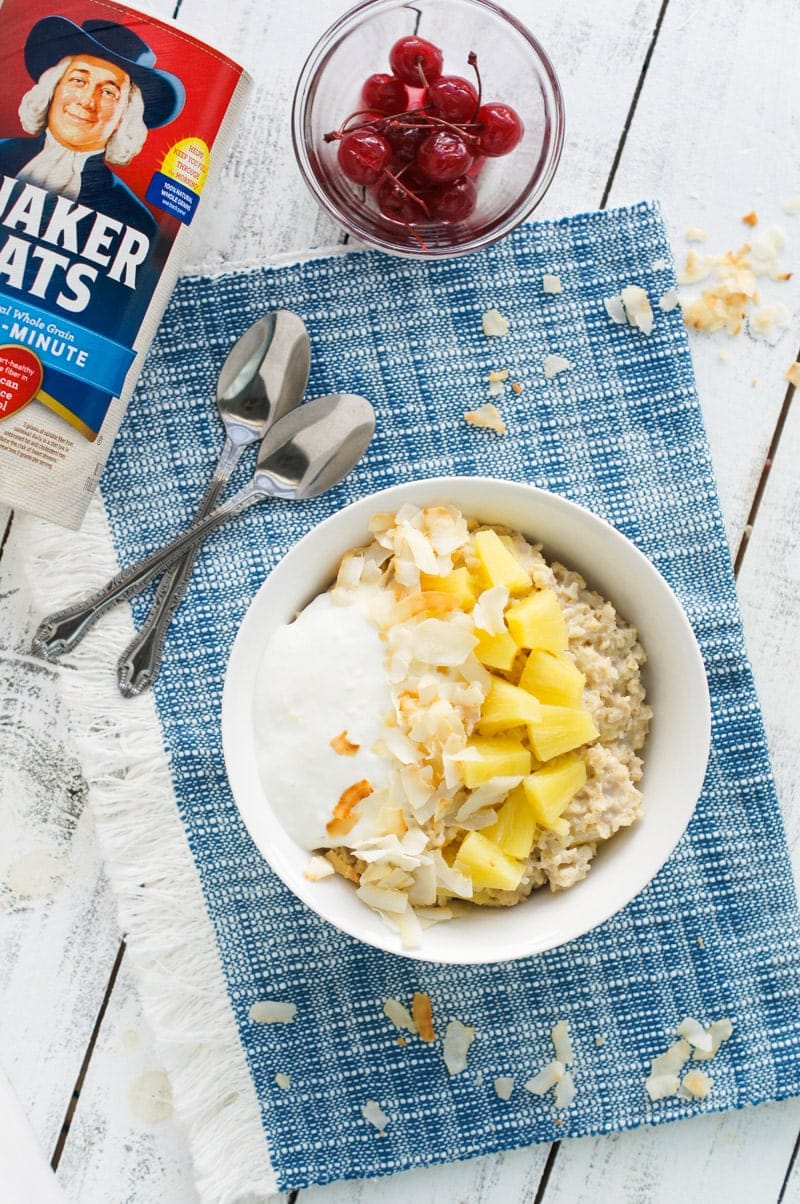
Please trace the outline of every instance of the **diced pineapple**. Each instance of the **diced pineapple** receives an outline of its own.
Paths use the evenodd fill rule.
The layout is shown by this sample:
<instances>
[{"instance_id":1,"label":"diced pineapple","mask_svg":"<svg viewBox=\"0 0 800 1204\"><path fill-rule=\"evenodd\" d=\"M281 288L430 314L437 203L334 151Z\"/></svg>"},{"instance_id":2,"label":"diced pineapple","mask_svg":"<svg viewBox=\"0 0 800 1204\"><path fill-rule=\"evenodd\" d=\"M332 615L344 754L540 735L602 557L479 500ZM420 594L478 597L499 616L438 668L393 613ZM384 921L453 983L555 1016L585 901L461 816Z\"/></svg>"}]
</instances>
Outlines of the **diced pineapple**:
<instances>
[{"instance_id":1,"label":"diced pineapple","mask_svg":"<svg viewBox=\"0 0 800 1204\"><path fill-rule=\"evenodd\" d=\"M509 606L505 616L509 630L520 648L543 649L556 653L566 651L569 641L567 625L555 592L547 588L532 593Z\"/></svg>"},{"instance_id":2,"label":"diced pineapple","mask_svg":"<svg viewBox=\"0 0 800 1204\"><path fill-rule=\"evenodd\" d=\"M467 742L467 751L472 750L478 755L474 759L469 756L461 760L462 775L465 786L472 789L496 777L503 776L523 776L529 773L531 768L531 753L518 739L498 736L471 736Z\"/></svg>"},{"instance_id":3,"label":"diced pineapple","mask_svg":"<svg viewBox=\"0 0 800 1204\"><path fill-rule=\"evenodd\" d=\"M599 733L589 712L581 708L542 704L542 716L540 722L528 724L528 734L535 755L542 763L570 751L596 738Z\"/></svg>"},{"instance_id":4,"label":"diced pineapple","mask_svg":"<svg viewBox=\"0 0 800 1204\"><path fill-rule=\"evenodd\" d=\"M526 792L521 785L513 790L499 810L496 822L489 827L482 829L482 834L499 846L501 850L509 856L525 860L530 853L534 840L537 822L536 817Z\"/></svg>"},{"instance_id":5,"label":"diced pineapple","mask_svg":"<svg viewBox=\"0 0 800 1204\"><path fill-rule=\"evenodd\" d=\"M477 594L477 588L473 576L465 566L459 566L446 575L438 576L424 573L420 574L420 583L423 590L427 590L452 594L457 596L459 608L469 611L474 607Z\"/></svg>"},{"instance_id":6,"label":"diced pineapple","mask_svg":"<svg viewBox=\"0 0 800 1204\"><path fill-rule=\"evenodd\" d=\"M477 531L473 537L473 547L479 561L484 579L489 588L500 585L507 587L511 595L520 595L530 590L532 583L530 575L523 567L514 553L506 547L497 533L491 529Z\"/></svg>"},{"instance_id":7,"label":"diced pineapple","mask_svg":"<svg viewBox=\"0 0 800 1204\"><path fill-rule=\"evenodd\" d=\"M587 775L585 762L579 754L571 752L555 760L526 777L520 787L528 800L535 822L542 828L564 834L568 831L568 823L561 818L565 809L585 783Z\"/></svg>"},{"instance_id":8,"label":"diced pineapple","mask_svg":"<svg viewBox=\"0 0 800 1204\"><path fill-rule=\"evenodd\" d=\"M524 870L522 863L508 856L493 842L477 831L467 833L460 847L455 863L455 868L469 875L475 888L514 890L520 883Z\"/></svg>"},{"instance_id":9,"label":"diced pineapple","mask_svg":"<svg viewBox=\"0 0 800 1204\"><path fill-rule=\"evenodd\" d=\"M475 634L479 640L474 650L475 657L487 667L506 671L510 670L519 652L518 646L508 631L494 634L475 628Z\"/></svg>"},{"instance_id":10,"label":"diced pineapple","mask_svg":"<svg viewBox=\"0 0 800 1204\"><path fill-rule=\"evenodd\" d=\"M519 685L534 695L543 703L568 706L575 706L580 703L585 683L585 677L568 657L537 648L530 652L521 675Z\"/></svg>"},{"instance_id":11,"label":"diced pineapple","mask_svg":"<svg viewBox=\"0 0 800 1204\"><path fill-rule=\"evenodd\" d=\"M481 714L477 727L482 734L494 735L526 724L540 722L542 715L542 705L533 695L502 678L492 675L482 707Z\"/></svg>"}]
</instances>

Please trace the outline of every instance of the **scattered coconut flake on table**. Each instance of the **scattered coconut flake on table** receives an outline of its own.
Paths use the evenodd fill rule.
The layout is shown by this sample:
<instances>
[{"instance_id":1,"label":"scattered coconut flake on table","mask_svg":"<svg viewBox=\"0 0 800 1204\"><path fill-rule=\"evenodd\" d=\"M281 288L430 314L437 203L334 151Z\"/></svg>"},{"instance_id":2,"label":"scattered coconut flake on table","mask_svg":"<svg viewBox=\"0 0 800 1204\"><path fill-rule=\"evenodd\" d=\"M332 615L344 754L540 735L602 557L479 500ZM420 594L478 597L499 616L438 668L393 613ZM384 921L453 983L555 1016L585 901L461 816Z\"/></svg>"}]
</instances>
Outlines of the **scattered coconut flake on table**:
<instances>
[{"instance_id":1,"label":"scattered coconut flake on table","mask_svg":"<svg viewBox=\"0 0 800 1204\"><path fill-rule=\"evenodd\" d=\"M412 1015L418 1032L423 1042L432 1042L435 1038L435 1032L432 1013L432 1004L429 996L422 992L415 992L412 1003Z\"/></svg>"},{"instance_id":2,"label":"scattered coconut flake on table","mask_svg":"<svg viewBox=\"0 0 800 1204\"><path fill-rule=\"evenodd\" d=\"M557 294L563 292L561 281L559 275L548 274L543 275L543 289L545 293L552 294Z\"/></svg>"},{"instance_id":3,"label":"scattered coconut flake on table","mask_svg":"<svg viewBox=\"0 0 800 1204\"><path fill-rule=\"evenodd\" d=\"M389 1116L385 1113L376 1101L369 1099L360 1109L362 1115L367 1122L376 1128L382 1137L385 1133L385 1129L390 1120Z\"/></svg>"},{"instance_id":4,"label":"scattered coconut flake on table","mask_svg":"<svg viewBox=\"0 0 800 1204\"><path fill-rule=\"evenodd\" d=\"M627 324L627 317L622 299L620 295L615 295L604 300L604 304L607 314L615 324L623 325Z\"/></svg>"},{"instance_id":5,"label":"scattered coconut flake on table","mask_svg":"<svg viewBox=\"0 0 800 1204\"><path fill-rule=\"evenodd\" d=\"M669 287L659 300L659 308L664 312L670 312L678 305L679 299L677 291L674 287Z\"/></svg>"},{"instance_id":6,"label":"scattered coconut flake on table","mask_svg":"<svg viewBox=\"0 0 800 1204\"><path fill-rule=\"evenodd\" d=\"M621 290L621 296L629 324L639 329L648 336L651 332L653 325L653 311L646 291L638 285L629 285Z\"/></svg>"},{"instance_id":7,"label":"scattered coconut flake on table","mask_svg":"<svg viewBox=\"0 0 800 1204\"><path fill-rule=\"evenodd\" d=\"M707 231L693 226L686 229L684 237L687 242L704 242L707 238Z\"/></svg>"},{"instance_id":8,"label":"scattered coconut flake on table","mask_svg":"<svg viewBox=\"0 0 800 1204\"><path fill-rule=\"evenodd\" d=\"M509 321L494 307L490 307L482 316L482 326L484 334L488 337L504 337L508 334L509 326Z\"/></svg>"},{"instance_id":9,"label":"scattered coconut flake on table","mask_svg":"<svg viewBox=\"0 0 800 1204\"><path fill-rule=\"evenodd\" d=\"M475 1027L464 1025L460 1020L452 1020L447 1024L443 1046L443 1056L448 1073L452 1076L461 1072L466 1068L467 1056L471 1044L474 1039L476 1032Z\"/></svg>"},{"instance_id":10,"label":"scattered coconut flake on table","mask_svg":"<svg viewBox=\"0 0 800 1204\"><path fill-rule=\"evenodd\" d=\"M800 209L800 195L795 195L785 200L783 207L784 212L790 215L795 215Z\"/></svg>"},{"instance_id":11,"label":"scattered coconut flake on table","mask_svg":"<svg viewBox=\"0 0 800 1204\"><path fill-rule=\"evenodd\" d=\"M574 1101L575 1095L575 1086L573 1077L571 1071L566 1070L562 1078L556 1085L554 1095L554 1104L557 1109L564 1109L569 1108Z\"/></svg>"},{"instance_id":12,"label":"scattered coconut flake on table","mask_svg":"<svg viewBox=\"0 0 800 1204\"><path fill-rule=\"evenodd\" d=\"M534 1076L523 1084L523 1088L534 1094L541 1095L554 1088L554 1104L557 1109L569 1108L575 1099L575 1087L573 1075L566 1067L574 1061L568 1020L558 1020L550 1033L554 1048L555 1057Z\"/></svg>"},{"instance_id":13,"label":"scattered coconut flake on table","mask_svg":"<svg viewBox=\"0 0 800 1204\"><path fill-rule=\"evenodd\" d=\"M543 1095L560 1082L566 1072L566 1067L555 1058L548 1063L534 1076L523 1083L523 1088L531 1093L538 1095Z\"/></svg>"},{"instance_id":14,"label":"scattered coconut flake on table","mask_svg":"<svg viewBox=\"0 0 800 1204\"><path fill-rule=\"evenodd\" d=\"M741 217L743 223L751 227L751 228L758 224L758 218L757 213L753 210L752 210Z\"/></svg>"},{"instance_id":15,"label":"scattered coconut flake on table","mask_svg":"<svg viewBox=\"0 0 800 1204\"><path fill-rule=\"evenodd\" d=\"M546 356L543 362L544 372L546 379L551 379L563 371L570 370L573 366L572 362L563 356L556 354L551 354Z\"/></svg>"},{"instance_id":16,"label":"scattered coconut flake on table","mask_svg":"<svg viewBox=\"0 0 800 1204\"><path fill-rule=\"evenodd\" d=\"M787 370L786 377L794 387L800 387L800 362L793 361Z\"/></svg>"},{"instance_id":17,"label":"scattered coconut flake on table","mask_svg":"<svg viewBox=\"0 0 800 1204\"><path fill-rule=\"evenodd\" d=\"M492 430L502 436L507 428L500 412L493 403L485 403L476 409L465 413L464 418L468 424L478 427Z\"/></svg>"},{"instance_id":18,"label":"scattered coconut flake on table","mask_svg":"<svg viewBox=\"0 0 800 1204\"><path fill-rule=\"evenodd\" d=\"M695 1019L687 1016L678 1027L676 1031L679 1037L685 1038L694 1048L706 1052L710 1052L712 1048L712 1041L711 1034Z\"/></svg>"},{"instance_id":19,"label":"scattered coconut flake on table","mask_svg":"<svg viewBox=\"0 0 800 1204\"><path fill-rule=\"evenodd\" d=\"M691 1068L680 1077L688 1060L709 1060L714 1057L723 1042L733 1034L732 1022L727 1017L705 1027L692 1017L686 1017L675 1030L680 1038L665 1051L650 1062L650 1073L645 1082L645 1088L651 1100L655 1101L669 1097L688 1099L705 1099L709 1093L714 1080L697 1068Z\"/></svg>"},{"instance_id":20,"label":"scattered coconut flake on table","mask_svg":"<svg viewBox=\"0 0 800 1204\"><path fill-rule=\"evenodd\" d=\"M251 1005L247 1016L251 1022L266 1024L279 1023L288 1023L292 1022L297 1011L297 1005L291 1002L271 1001L257 1001Z\"/></svg>"},{"instance_id":21,"label":"scattered coconut flake on table","mask_svg":"<svg viewBox=\"0 0 800 1204\"><path fill-rule=\"evenodd\" d=\"M736 251L728 251L722 254L698 256L693 250L689 252L684 268L678 272L678 281L682 286L708 282L697 296L680 298L686 326L709 333L724 329L731 335L739 335L749 314L757 314L757 318L750 317L750 327L753 333L767 336L781 333L788 318L788 310L780 302L776 305L764 303L758 291L758 278L765 277L781 283L790 280L792 273L783 269L778 261L778 255L787 240L781 227L771 226L749 244L745 243Z\"/></svg>"},{"instance_id":22,"label":"scattered coconut flake on table","mask_svg":"<svg viewBox=\"0 0 800 1204\"><path fill-rule=\"evenodd\" d=\"M713 1085L713 1078L698 1068L694 1068L686 1073L682 1081L680 1090L683 1097L703 1099L707 1098Z\"/></svg>"},{"instance_id":23,"label":"scattered coconut flake on table","mask_svg":"<svg viewBox=\"0 0 800 1204\"><path fill-rule=\"evenodd\" d=\"M399 1000L390 997L384 1002L383 1012L396 1028L405 1030L410 1032L416 1034L418 1030L415 1022L410 1012Z\"/></svg>"},{"instance_id":24,"label":"scattered coconut flake on table","mask_svg":"<svg viewBox=\"0 0 800 1204\"><path fill-rule=\"evenodd\" d=\"M571 1064L573 1061L573 1051L569 1031L569 1026L567 1020L559 1020L552 1030L551 1037L555 1052L556 1059L566 1064Z\"/></svg>"},{"instance_id":25,"label":"scattered coconut flake on table","mask_svg":"<svg viewBox=\"0 0 800 1204\"><path fill-rule=\"evenodd\" d=\"M493 1085L498 1098L505 1101L509 1100L513 1091L515 1083L515 1078L508 1076L499 1076L494 1078Z\"/></svg>"},{"instance_id":26,"label":"scattered coconut flake on table","mask_svg":"<svg viewBox=\"0 0 800 1204\"><path fill-rule=\"evenodd\" d=\"M505 383L509 376L509 369L503 369L501 370L491 370L487 378L489 389L490 396L498 396L503 394Z\"/></svg>"},{"instance_id":27,"label":"scattered coconut flake on table","mask_svg":"<svg viewBox=\"0 0 800 1204\"><path fill-rule=\"evenodd\" d=\"M283 1073L276 1073L274 1080L277 1086L283 1090L289 1090L291 1086L291 1076Z\"/></svg>"}]
</instances>

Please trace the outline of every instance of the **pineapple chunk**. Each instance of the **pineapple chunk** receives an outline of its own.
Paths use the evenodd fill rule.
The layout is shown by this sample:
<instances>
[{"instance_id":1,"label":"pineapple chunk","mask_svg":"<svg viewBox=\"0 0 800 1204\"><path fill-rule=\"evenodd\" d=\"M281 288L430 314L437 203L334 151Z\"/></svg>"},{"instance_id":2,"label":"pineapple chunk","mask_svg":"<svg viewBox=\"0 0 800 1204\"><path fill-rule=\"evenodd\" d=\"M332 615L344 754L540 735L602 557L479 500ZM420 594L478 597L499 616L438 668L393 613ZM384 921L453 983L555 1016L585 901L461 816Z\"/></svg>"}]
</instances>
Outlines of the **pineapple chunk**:
<instances>
[{"instance_id":1,"label":"pineapple chunk","mask_svg":"<svg viewBox=\"0 0 800 1204\"><path fill-rule=\"evenodd\" d=\"M476 600L477 589L473 576L465 566L460 566L444 576L439 576L423 573L419 576L422 589L455 595L458 600L458 605L461 609L469 611L473 608Z\"/></svg>"},{"instance_id":2,"label":"pineapple chunk","mask_svg":"<svg viewBox=\"0 0 800 1204\"><path fill-rule=\"evenodd\" d=\"M530 576L520 563L516 555L505 546L500 537L493 529L478 530L473 537L473 547L479 561L484 579L489 588L499 585L505 586L511 595L520 595L530 590L532 583Z\"/></svg>"},{"instance_id":3,"label":"pineapple chunk","mask_svg":"<svg viewBox=\"0 0 800 1204\"><path fill-rule=\"evenodd\" d=\"M498 812L497 820L492 826L482 829L482 835L496 843L503 852L509 856L525 860L529 855L533 845L537 823L535 814L524 788L521 784L513 790Z\"/></svg>"},{"instance_id":4,"label":"pineapple chunk","mask_svg":"<svg viewBox=\"0 0 800 1204\"><path fill-rule=\"evenodd\" d=\"M467 743L467 750L474 750L478 755L477 759L462 759L461 764L463 781L467 788L473 789L497 776L523 776L531 772L531 753L518 739L506 737L471 736Z\"/></svg>"},{"instance_id":5,"label":"pineapple chunk","mask_svg":"<svg viewBox=\"0 0 800 1204\"><path fill-rule=\"evenodd\" d=\"M492 675L489 687L482 706L480 718L477 727L482 734L495 735L512 728L542 721L542 705L533 695L502 678Z\"/></svg>"},{"instance_id":6,"label":"pineapple chunk","mask_svg":"<svg viewBox=\"0 0 800 1204\"><path fill-rule=\"evenodd\" d=\"M522 878L524 867L522 863L508 856L493 842L477 831L467 833L459 849L455 864L455 868L468 875L476 888L513 890L517 888Z\"/></svg>"},{"instance_id":7,"label":"pineapple chunk","mask_svg":"<svg viewBox=\"0 0 800 1204\"><path fill-rule=\"evenodd\" d=\"M566 651L569 641L567 625L555 592L547 588L528 595L510 606L506 613L508 628L518 645L523 648L547 650L556 653Z\"/></svg>"},{"instance_id":8,"label":"pineapple chunk","mask_svg":"<svg viewBox=\"0 0 800 1204\"><path fill-rule=\"evenodd\" d=\"M540 827L566 835L569 825L561 816L568 805L585 783L587 775L585 762L581 756L573 752L560 757L526 777L520 787L527 799L535 821Z\"/></svg>"},{"instance_id":9,"label":"pineapple chunk","mask_svg":"<svg viewBox=\"0 0 800 1204\"><path fill-rule=\"evenodd\" d=\"M585 683L585 677L568 657L537 648L530 652L522 672L519 683L520 687L530 692L544 703L569 706L575 706L580 704Z\"/></svg>"},{"instance_id":10,"label":"pineapple chunk","mask_svg":"<svg viewBox=\"0 0 800 1204\"><path fill-rule=\"evenodd\" d=\"M519 648L513 638L507 630L501 633L492 634L475 627L475 631L478 641L473 653L481 663L488 667L506 671L510 670L519 652Z\"/></svg>"},{"instance_id":11,"label":"pineapple chunk","mask_svg":"<svg viewBox=\"0 0 800 1204\"><path fill-rule=\"evenodd\" d=\"M581 708L542 704L542 717L540 722L528 724L528 735L535 755L539 761L545 762L564 753L568 752L596 738L599 733L589 712Z\"/></svg>"}]
</instances>

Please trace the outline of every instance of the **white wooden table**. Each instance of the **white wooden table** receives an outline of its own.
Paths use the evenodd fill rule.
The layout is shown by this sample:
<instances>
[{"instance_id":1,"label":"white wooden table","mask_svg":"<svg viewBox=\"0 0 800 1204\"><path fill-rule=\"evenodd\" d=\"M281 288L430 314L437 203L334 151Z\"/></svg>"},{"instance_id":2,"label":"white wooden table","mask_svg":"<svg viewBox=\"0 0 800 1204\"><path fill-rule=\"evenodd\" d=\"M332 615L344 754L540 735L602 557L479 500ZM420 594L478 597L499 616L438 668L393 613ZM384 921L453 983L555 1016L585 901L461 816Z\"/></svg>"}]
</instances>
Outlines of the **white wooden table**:
<instances>
[{"instance_id":1,"label":"white wooden table","mask_svg":"<svg viewBox=\"0 0 800 1204\"><path fill-rule=\"evenodd\" d=\"M784 374L800 348L800 216L784 212L784 202L800 193L800 10L793 0L509 0L508 6L535 30L556 64L566 95L567 140L557 179L536 216L547 217L653 197L661 200L677 260L685 258L687 227L704 228L709 252L731 249L774 222L788 234L782 260L795 279L763 290L790 306L792 324L775 345L748 335L692 335L692 350L730 546L736 562L746 637L765 715L781 803L796 868L800 869L799 714L796 690L800 577L800 405ZM64 722L52 670L26 656L33 621L21 574L14 516L3 511L0 527L0 1062L46 1163L52 1161L66 1199L84 1204L189 1204L197 1199L186 1143L169 1103L168 1086L137 1003L86 801L80 768L63 749ZM421 1200L562 1204L584 1201L800 1201L800 1168L794 1163L800 1126L800 1099L631 1133L562 1142L363 1184L350 1183L300 1192L303 1204ZM249 67L258 84L222 181L194 236L189 268L197 272L273 260L282 253L340 241L341 236L308 196L293 163L288 120L294 81L313 42L342 9L342 0L227 0L150 0L142 5L216 44ZM20 1148L0 1094L0 1202L33 1204L46 1199L42 1186L11 1190L2 1151ZM760 216L755 232L740 221L752 209Z\"/></svg>"}]
</instances>

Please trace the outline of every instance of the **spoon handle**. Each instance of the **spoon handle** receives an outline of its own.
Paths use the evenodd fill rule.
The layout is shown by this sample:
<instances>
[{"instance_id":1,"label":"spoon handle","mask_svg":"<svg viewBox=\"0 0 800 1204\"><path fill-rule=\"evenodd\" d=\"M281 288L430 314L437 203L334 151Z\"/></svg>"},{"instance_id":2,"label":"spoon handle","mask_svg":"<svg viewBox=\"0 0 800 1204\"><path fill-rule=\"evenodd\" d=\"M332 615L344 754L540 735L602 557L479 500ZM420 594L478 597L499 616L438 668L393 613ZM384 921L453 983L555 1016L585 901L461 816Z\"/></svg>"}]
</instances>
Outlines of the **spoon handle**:
<instances>
[{"instance_id":1,"label":"spoon handle","mask_svg":"<svg viewBox=\"0 0 800 1204\"><path fill-rule=\"evenodd\" d=\"M114 605L131 597L183 553L201 542L209 532L246 509L265 494L254 482L250 482L225 504L164 546L120 572L98 591L45 618L37 629L32 642L32 653L50 659L72 650L99 618Z\"/></svg>"},{"instance_id":2,"label":"spoon handle","mask_svg":"<svg viewBox=\"0 0 800 1204\"><path fill-rule=\"evenodd\" d=\"M127 697L134 697L150 687L158 674L167 629L185 594L200 545L194 545L166 571L160 582L150 611L145 621L118 661L118 682L121 693ZM236 444L227 436L217 465L193 519L195 523L212 511L244 449L244 444Z\"/></svg>"}]
</instances>

